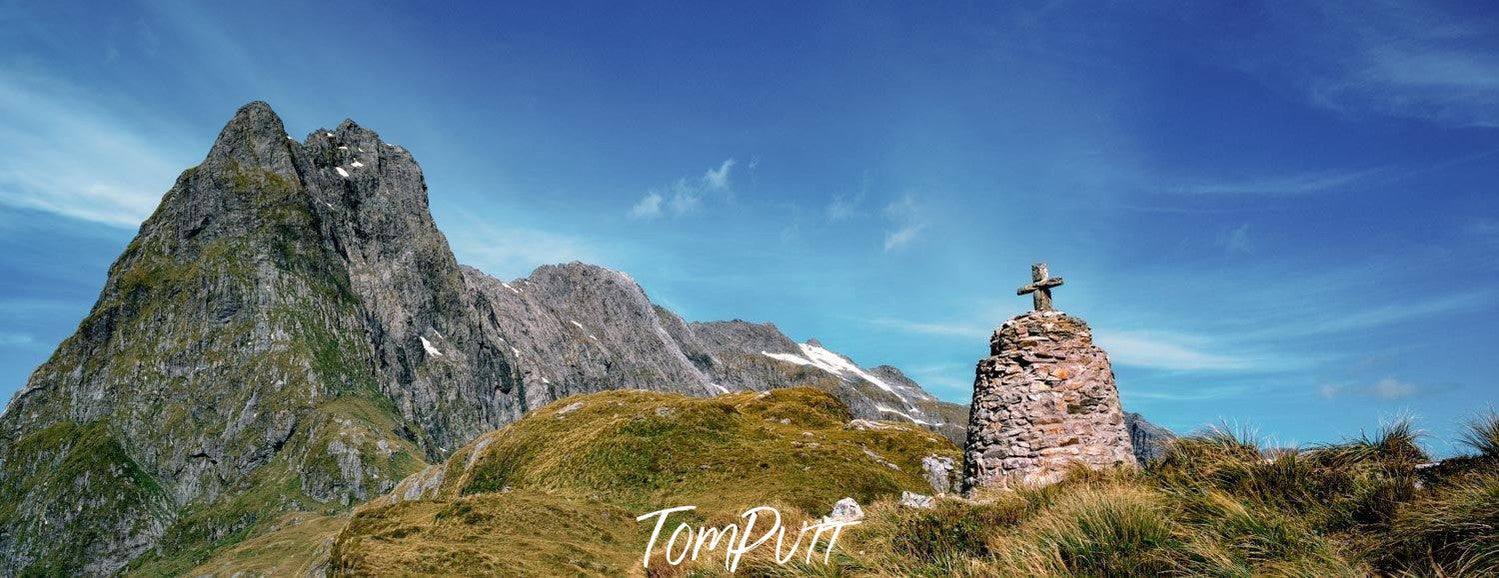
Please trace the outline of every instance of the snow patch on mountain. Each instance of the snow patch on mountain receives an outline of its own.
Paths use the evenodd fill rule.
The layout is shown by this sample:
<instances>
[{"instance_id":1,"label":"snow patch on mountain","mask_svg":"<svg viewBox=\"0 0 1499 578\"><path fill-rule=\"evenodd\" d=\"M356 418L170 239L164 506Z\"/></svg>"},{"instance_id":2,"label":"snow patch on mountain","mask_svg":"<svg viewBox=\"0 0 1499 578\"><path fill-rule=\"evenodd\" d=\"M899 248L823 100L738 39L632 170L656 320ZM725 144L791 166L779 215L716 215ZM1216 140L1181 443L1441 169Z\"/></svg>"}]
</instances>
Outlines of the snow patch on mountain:
<instances>
[{"instance_id":1,"label":"snow patch on mountain","mask_svg":"<svg viewBox=\"0 0 1499 578\"><path fill-rule=\"evenodd\" d=\"M882 412L891 413L901 416L912 422L920 425L933 426L938 426L943 425L941 422L935 423L924 421L906 413L883 405L875 405L876 409ZM919 410L913 407L911 410L919 413Z\"/></svg>"},{"instance_id":2,"label":"snow patch on mountain","mask_svg":"<svg viewBox=\"0 0 1499 578\"><path fill-rule=\"evenodd\" d=\"M441 357L442 353L436 348L424 337L419 337L420 341L426 353L435 357Z\"/></svg>"},{"instance_id":3,"label":"snow patch on mountain","mask_svg":"<svg viewBox=\"0 0 1499 578\"><path fill-rule=\"evenodd\" d=\"M774 353L762 351L761 354L775 359L799 365L810 365L845 379L856 378L866 381L896 396L904 401L906 397L899 391L905 388L892 385L869 373L842 356L812 343L798 343L802 355L787 353Z\"/></svg>"}]
</instances>

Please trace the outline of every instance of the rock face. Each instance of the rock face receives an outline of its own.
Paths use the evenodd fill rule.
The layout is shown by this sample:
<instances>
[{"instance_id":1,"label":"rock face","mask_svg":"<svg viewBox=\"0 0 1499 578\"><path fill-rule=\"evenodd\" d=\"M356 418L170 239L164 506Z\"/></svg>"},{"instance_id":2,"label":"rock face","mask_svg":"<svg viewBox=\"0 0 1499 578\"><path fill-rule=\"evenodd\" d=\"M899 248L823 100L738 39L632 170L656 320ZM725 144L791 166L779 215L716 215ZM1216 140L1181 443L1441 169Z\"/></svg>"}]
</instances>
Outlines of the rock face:
<instances>
[{"instance_id":1,"label":"rock face","mask_svg":"<svg viewBox=\"0 0 1499 578\"><path fill-rule=\"evenodd\" d=\"M422 170L408 152L349 120L294 141L270 107L257 101L238 110L201 164L183 172L113 266L93 310L15 395L0 418L0 574L110 574L141 558L160 559L231 543L268 516L291 510L336 510L381 494L473 438L566 395L627 387L707 396L725 391L807 385L833 392L861 418L908 421L957 437L966 409L934 399L891 367L866 370L816 344L795 344L771 325L741 322L689 323L651 302L640 287L624 273L578 263L540 268L528 278L506 283L459 265L430 215Z\"/></svg>"},{"instance_id":2,"label":"rock face","mask_svg":"<svg viewBox=\"0 0 1499 578\"><path fill-rule=\"evenodd\" d=\"M858 503L852 498L843 498L835 503L829 516L823 518L824 521L835 522L853 522L862 520L865 516L864 512Z\"/></svg>"},{"instance_id":3,"label":"rock face","mask_svg":"<svg viewBox=\"0 0 1499 578\"><path fill-rule=\"evenodd\" d=\"M1136 460L1142 466L1150 461L1163 456L1168 444L1177 437L1173 432L1148 421L1138 413L1132 412L1125 412L1125 420Z\"/></svg>"},{"instance_id":4,"label":"rock face","mask_svg":"<svg viewBox=\"0 0 1499 578\"><path fill-rule=\"evenodd\" d=\"M922 465L923 471L934 492L939 495L950 493L953 489L954 462L951 458L936 456L928 456L923 458Z\"/></svg>"},{"instance_id":5,"label":"rock face","mask_svg":"<svg viewBox=\"0 0 1499 578\"><path fill-rule=\"evenodd\" d=\"M1106 354L1093 344L1089 327L1081 320L1056 311L1035 311L1006 321L991 337L991 355L978 363L965 450L964 490L990 485L1044 484L1055 480L1076 461L1095 467L1135 462L1130 436L1126 428L1111 367Z\"/></svg>"}]
</instances>

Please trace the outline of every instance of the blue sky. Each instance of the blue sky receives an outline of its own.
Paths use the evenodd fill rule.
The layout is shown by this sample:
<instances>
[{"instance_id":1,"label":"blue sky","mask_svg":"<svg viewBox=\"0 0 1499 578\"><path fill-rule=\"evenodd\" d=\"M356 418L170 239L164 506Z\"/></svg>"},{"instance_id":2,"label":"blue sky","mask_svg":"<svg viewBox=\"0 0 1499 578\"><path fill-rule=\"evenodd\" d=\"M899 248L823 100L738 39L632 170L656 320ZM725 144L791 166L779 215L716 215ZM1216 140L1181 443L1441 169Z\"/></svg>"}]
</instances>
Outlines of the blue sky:
<instances>
[{"instance_id":1,"label":"blue sky","mask_svg":"<svg viewBox=\"0 0 1499 578\"><path fill-rule=\"evenodd\" d=\"M0 2L0 387L9 396L88 311L111 262L180 171L199 162L236 107L254 98L269 101L297 136L351 117L412 151L427 173L433 212L461 260L506 279L524 275L537 265L577 259L626 270L659 302L692 319L772 320L795 339L816 338L866 365L897 364L944 399L965 403L992 327L1030 306L1013 292L1039 259L1069 283L1056 291L1057 307L1086 318L1113 358L1125 406L1181 432L1221 420L1252 427L1283 444L1336 440L1401 414L1414 414L1443 453L1458 421L1498 402L1499 140L1499 16L1486 4L1234 2L1224 6L1125 6L1086 2L952 4L940 10L876 3L687 3L628 7L610 3L538 8L384 3Z\"/></svg>"}]
</instances>

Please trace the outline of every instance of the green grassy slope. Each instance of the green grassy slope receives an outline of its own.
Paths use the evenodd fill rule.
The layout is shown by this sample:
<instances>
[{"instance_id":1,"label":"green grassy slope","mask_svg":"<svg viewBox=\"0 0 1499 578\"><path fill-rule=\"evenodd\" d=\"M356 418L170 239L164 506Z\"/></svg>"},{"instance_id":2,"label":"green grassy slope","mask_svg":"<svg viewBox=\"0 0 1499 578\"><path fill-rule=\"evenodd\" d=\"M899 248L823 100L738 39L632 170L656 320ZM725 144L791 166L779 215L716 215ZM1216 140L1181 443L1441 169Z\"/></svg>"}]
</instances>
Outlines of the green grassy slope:
<instances>
[{"instance_id":1,"label":"green grassy slope","mask_svg":"<svg viewBox=\"0 0 1499 578\"><path fill-rule=\"evenodd\" d=\"M455 453L443 466L442 482L421 501L382 500L358 510L338 539L333 563L337 571L353 575L409 571L423 573L520 573L617 575L639 570L650 527L634 517L666 507L697 505L683 520L717 525L734 522L745 509L763 505L776 507L791 520L825 515L835 501L850 496L863 503L899 495L901 491L933 492L922 475L921 458L931 455L957 457L959 450L936 433L902 425L875 431L843 429L850 417L846 408L829 394L809 388L789 388L760 394L740 393L706 399L637 391L608 392L563 399L501 430L486 434ZM416 480L408 480L394 492L399 496ZM722 564L722 557L713 556L706 566Z\"/></svg>"},{"instance_id":2,"label":"green grassy slope","mask_svg":"<svg viewBox=\"0 0 1499 578\"><path fill-rule=\"evenodd\" d=\"M751 506L777 506L791 526L826 513L832 502L850 495L866 505L867 519L844 533L830 562L774 564L766 547L744 559L739 576L1062 576L1139 575L1194 576L1467 576L1499 573L1499 418L1478 419L1469 430L1475 454L1430 468L1411 428L1399 424L1371 438L1267 456L1247 435L1218 431L1180 439L1148 467L1098 471L1079 468L1052 486L941 499L933 509L912 509L895 503L901 490L931 493L919 466L924 455L957 456L957 448L931 432L905 427L871 431L845 429L847 410L828 394L808 387L703 399L636 391L617 391L568 398L468 444L446 461L402 482L392 494L358 508L349 519L323 518L248 542L198 570L268 572L326 564L335 575L585 575L725 576L721 550L678 568L663 563L658 552L649 568L640 563L652 526L634 517L669 506L699 506L673 518L699 527L729 524ZM299 557L289 564L276 553L287 547Z\"/></svg>"}]
</instances>

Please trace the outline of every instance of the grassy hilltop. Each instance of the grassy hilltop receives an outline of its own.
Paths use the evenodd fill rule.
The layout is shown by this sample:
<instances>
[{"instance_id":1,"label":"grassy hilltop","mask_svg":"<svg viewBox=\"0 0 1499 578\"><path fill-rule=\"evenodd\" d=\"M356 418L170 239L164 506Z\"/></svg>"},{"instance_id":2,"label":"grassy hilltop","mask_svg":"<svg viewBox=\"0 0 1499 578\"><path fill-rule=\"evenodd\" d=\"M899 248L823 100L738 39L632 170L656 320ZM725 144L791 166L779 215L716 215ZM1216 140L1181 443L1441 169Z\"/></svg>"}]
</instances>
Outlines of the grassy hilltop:
<instances>
[{"instance_id":1,"label":"grassy hilltop","mask_svg":"<svg viewBox=\"0 0 1499 578\"><path fill-rule=\"evenodd\" d=\"M236 571L270 575L297 573L327 564L332 573L346 575L433 574L617 575L646 572L640 561L651 528L634 517L662 508L689 505L699 508L672 518L715 526L736 522L743 511L756 506L776 506L790 524L826 514L836 500L849 496L864 504L899 496L903 490L932 494L921 467L922 457L937 456L959 459L959 449L939 434L909 425L881 423L879 429L852 429L848 409L831 394L808 387L702 398L641 391L613 391L566 398L501 429L476 438L445 461L403 481L390 496L367 503L348 517L298 518L219 555L192 572L228 575ZM705 556L703 568L722 568L722 556Z\"/></svg>"},{"instance_id":2,"label":"grassy hilltop","mask_svg":"<svg viewBox=\"0 0 1499 578\"><path fill-rule=\"evenodd\" d=\"M842 535L830 563L775 565L766 546L746 557L738 573L750 576L1083 576L1111 575L1239 576L1490 575L1499 571L1499 419L1478 420L1469 427L1475 454L1431 468L1410 427L1398 424L1373 437L1302 450L1262 451L1248 435L1216 430L1178 440L1163 457L1143 469L1074 470L1063 482L1043 488L941 499L933 509L913 509L896 504L901 491L932 493L919 464L926 455L957 457L958 448L932 432L893 424L884 429L850 429L847 408L818 389L797 388L703 398L637 391L613 391L565 399L466 445L446 461L405 480L391 493L344 517L297 519L219 556L196 572L286 574L323 566L336 575L586 575L725 576L721 550L679 567L668 566L656 554L649 569L640 563L651 527L634 516L667 507L695 504L699 509L672 517L698 526L734 523L746 508L777 506L791 525L826 514L834 501L851 496L866 506L867 519Z\"/></svg>"}]
</instances>

